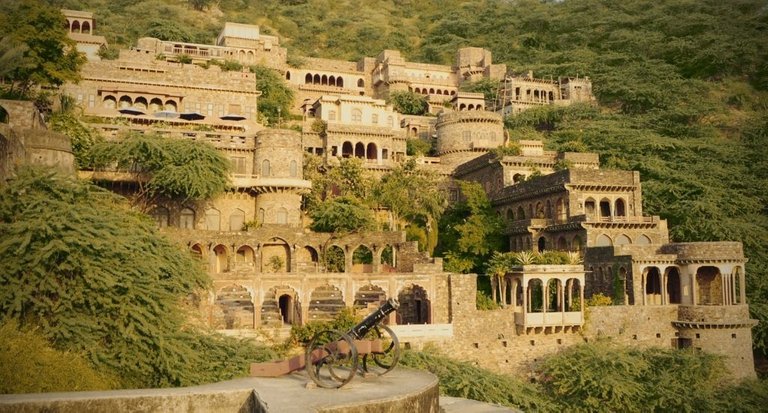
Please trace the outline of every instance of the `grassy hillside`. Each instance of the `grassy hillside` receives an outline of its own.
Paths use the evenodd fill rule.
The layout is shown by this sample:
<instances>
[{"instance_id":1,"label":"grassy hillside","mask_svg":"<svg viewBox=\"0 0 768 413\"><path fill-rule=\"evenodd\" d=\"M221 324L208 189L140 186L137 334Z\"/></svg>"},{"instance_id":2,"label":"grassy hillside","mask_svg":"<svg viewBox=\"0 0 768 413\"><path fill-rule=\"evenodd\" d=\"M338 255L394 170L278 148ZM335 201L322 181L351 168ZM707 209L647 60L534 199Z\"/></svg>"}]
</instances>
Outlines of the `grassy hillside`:
<instances>
[{"instance_id":1,"label":"grassy hillside","mask_svg":"<svg viewBox=\"0 0 768 413\"><path fill-rule=\"evenodd\" d=\"M290 55L316 56L354 60L362 56L372 56L386 48L399 49L411 60L450 64L458 46L481 46L492 50L496 62L504 62L514 71L534 70L537 77L572 75L591 76L600 106L596 108L544 109L508 121L514 136L540 136L551 149L591 150L600 153L604 167L640 170L644 182L644 211L667 218L675 241L743 240L749 261L747 269L750 300L754 315L763 321L755 330L757 348L768 350L768 188L768 34L768 2L763 0L669 0L621 2L601 0L533 1L388 0L373 2L342 0L221 0L198 12L182 0L67 0L55 2L64 7L94 11L98 30L112 43L129 44L142 35L210 43L225 20L259 24L264 32L280 36ZM162 21L145 16L163 16Z\"/></svg>"}]
</instances>

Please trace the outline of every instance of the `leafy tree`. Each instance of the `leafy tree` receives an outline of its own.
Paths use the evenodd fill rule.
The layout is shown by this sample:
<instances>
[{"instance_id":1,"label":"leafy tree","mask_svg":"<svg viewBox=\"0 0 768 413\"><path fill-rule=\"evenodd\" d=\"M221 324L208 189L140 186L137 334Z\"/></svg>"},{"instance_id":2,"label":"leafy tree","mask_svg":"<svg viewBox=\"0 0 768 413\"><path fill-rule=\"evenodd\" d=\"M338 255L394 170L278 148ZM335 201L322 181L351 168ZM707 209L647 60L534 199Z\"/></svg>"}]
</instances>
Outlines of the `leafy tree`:
<instances>
[{"instance_id":1,"label":"leafy tree","mask_svg":"<svg viewBox=\"0 0 768 413\"><path fill-rule=\"evenodd\" d=\"M488 78L484 78L473 82L466 82L461 84L460 89L461 91L475 93L483 93L487 107L491 108L496 99L499 87L499 82Z\"/></svg>"},{"instance_id":2,"label":"leafy tree","mask_svg":"<svg viewBox=\"0 0 768 413\"><path fill-rule=\"evenodd\" d=\"M420 169L412 158L407 162L397 166L390 172L384 175L374 189L374 196L381 206L387 207L393 215L396 225L402 219L406 219L409 223L418 225L424 228L427 234L427 240L431 239L428 234L437 232L437 223L445 208L445 202L441 188L443 184L439 176L427 170ZM426 248L430 253L434 248L435 244L428 241Z\"/></svg>"},{"instance_id":3,"label":"leafy tree","mask_svg":"<svg viewBox=\"0 0 768 413\"><path fill-rule=\"evenodd\" d=\"M314 210L310 214L313 221L310 227L313 231L324 232L343 233L364 230L370 230L375 229L375 223L372 212L353 197L346 196L333 198L323 202Z\"/></svg>"},{"instance_id":4,"label":"leafy tree","mask_svg":"<svg viewBox=\"0 0 768 413\"><path fill-rule=\"evenodd\" d=\"M121 141L98 143L92 149L94 162L97 166L106 167L115 165L118 171L133 174L139 190L133 199L134 204L143 209L151 207L158 199L197 200L209 199L223 192L228 184L229 163L219 151L209 144L192 140L167 138L156 135L131 134Z\"/></svg>"},{"instance_id":5,"label":"leafy tree","mask_svg":"<svg viewBox=\"0 0 768 413\"><path fill-rule=\"evenodd\" d=\"M223 337L207 335L185 325L186 312L181 299L210 286L210 281L199 263L173 243L157 234L150 218L132 210L116 195L85 182L36 169L22 169L0 192L0 286L0 321L15 319L23 326L34 326L58 348L85 354L98 370L119 375L123 386L133 387L189 385L243 374L248 360L263 359L265 354L253 346Z\"/></svg>"},{"instance_id":6,"label":"leafy tree","mask_svg":"<svg viewBox=\"0 0 768 413\"><path fill-rule=\"evenodd\" d=\"M202 11L210 7L213 2L213 0L186 0L193 9L198 11Z\"/></svg>"},{"instance_id":7,"label":"leafy tree","mask_svg":"<svg viewBox=\"0 0 768 413\"><path fill-rule=\"evenodd\" d=\"M148 25L147 29L144 34L146 36L168 41L189 42L193 41L193 36L183 27L177 24L176 22L165 19L159 19L155 20L151 20Z\"/></svg>"},{"instance_id":8,"label":"leafy tree","mask_svg":"<svg viewBox=\"0 0 768 413\"><path fill-rule=\"evenodd\" d=\"M421 156L428 155L432 149L432 145L428 142L419 138L410 138L406 140L406 154L410 156Z\"/></svg>"},{"instance_id":9,"label":"leafy tree","mask_svg":"<svg viewBox=\"0 0 768 413\"><path fill-rule=\"evenodd\" d=\"M331 168L327 175L329 185L325 190L330 190L332 194L337 194L341 196L350 196L364 202L369 200L371 189L373 186L373 179L363 165L363 160L359 158L345 158L340 161L339 165Z\"/></svg>"},{"instance_id":10,"label":"leafy tree","mask_svg":"<svg viewBox=\"0 0 768 413\"><path fill-rule=\"evenodd\" d=\"M52 129L69 137L76 163L79 168L85 168L92 167L91 148L97 143L102 142L102 137L94 130L82 122L75 116L72 113L64 112L53 114L49 120L49 124Z\"/></svg>"},{"instance_id":11,"label":"leafy tree","mask_svg":"<svg viewBox=\"0 0 768 413\"><path fill-rule=\"evenodd\" d=\"M503 224L501 220L492 208L485 192L481 185L475 182L463 181L457 181L460 188L463 199L447 209L439 226L441 236L435 253L446 258L446 268L463 272L474 271L479 273L482 268L482 263L487 261L494 251L504 250Z\"/></svg>"},{"instance_id":12,"label":"leafy tree","mask_svg":"<svg viewBox=\"0 0 768 413\"><path fill-rule=\"evenodd\" d=\"M392 92L389 98L390 102L395 110L400 113L408 115L425 115L428 110L428 105L424 96L410 91L402 91L398 92Z\"/></svg>"},{"instance_id":13,"label":"leafy tree","mask_svg":"<svg viewBox=\"0 0 768 413\"><path fill-rule=\"evenodd\" d=\"M74 41L67 37L67 21L57 8L32 0L22 0L15 2L0 2L0 33L4 33L3 40L3 59L11 66L3 66L0 72L4 72L11 85L10 94L16 93L23 97L27 96L33 86L58 86L66 82L79 80L79 70L86 58L76 50Z\"/></svg>"},{"instance_id":14,"label":"leafy tree","mask_svg":"<svg viewBox=\"0 0 768 413\"><path fill-rule=\"evenodd\" d=\"M275 125L279 123L280 119L289 116L294 97L293 91L287 86L282 78L277 71L261 65L250 66L250 71L256 75L256 88L263 94L259 97L258 104L258 110L260 114L266 118L270 125Z\"/></svg>"}]
</instances>

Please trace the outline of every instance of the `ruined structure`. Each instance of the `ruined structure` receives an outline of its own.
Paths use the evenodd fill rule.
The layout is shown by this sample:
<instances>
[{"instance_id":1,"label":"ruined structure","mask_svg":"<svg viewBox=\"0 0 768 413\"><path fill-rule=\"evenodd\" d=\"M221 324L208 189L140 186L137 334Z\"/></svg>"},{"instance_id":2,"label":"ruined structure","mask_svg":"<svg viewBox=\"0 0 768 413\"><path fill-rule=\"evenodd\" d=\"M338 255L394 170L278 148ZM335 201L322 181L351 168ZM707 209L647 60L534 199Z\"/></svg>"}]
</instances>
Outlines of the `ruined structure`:
<instances>
[{"instance_id":1,"label":"ruined structure","mask_svg":"<svg viewBox=\"0 0 768 413\"><path fill-rule=\"evenodd\" d=\"M227 23L214 45L185 44L144 38L114 61L88 61L80 84L63 86L62 92L73 96L104 136L117 139L119 131L155 132L179 139L208 140L228 156L233 165L232 189L221 197L199 205L156 205L152 213L159 226L203 261L214 281L212 290L196 298L203 319L215 329L249 337L267 329L285 335L290 325L329 319L346 306L364 310L397 296L402 306L388 320L406 346L418 347L431 341L465 359L505 372L524 374L542 357L569 345L608 336L628 345L692 347L725 355L733 377L754 377L749 314L745 298L744 258L740 243L670 243L665 219L643 215L639 172L600 170L597 154L548 152L539 141L518 141L522 153L512 156L493 151L508 142L502 117L533 106L593 101L589 78L572 78L547 81L508 75L506 66L493 63L490 52L476 48L460 49L453 67L409 62L394 50L354 62L307 58L297 67L287 66L287 53L275 37L260 35L258 27ZM451 178L477 181L483 185L499 215L506 219L510 250L575 250L584 256L584 266L523 266L505 276L504 308L492 311L476 310L476 276L443 272L441 259L425 256L398 231L338 236L307 231L301 210L301 195L311 187L301 174L304 153L322 155L330 168L341 158L358 157L373 171L384 172L406 159L406 138L417 138L433 143L437 156L419 158L420 165ZM244 64L264 63L279 71L297 96L294 112L302 118L295 131L267 128L259 122L256 108L260 94L249 71L230 71L184 63L189 57L194 62L231 59ZM394 111L384 99L400 89L427 95L437 116L403 116ZM482 95L459 92L461 84L482 78L500 81L497 101L487 102ZM622 305L584 309L583 300L598 292L613 296L620 290ZM111 179L108 171L101 171L99 179Z\"/></svg>"}]
</instances>

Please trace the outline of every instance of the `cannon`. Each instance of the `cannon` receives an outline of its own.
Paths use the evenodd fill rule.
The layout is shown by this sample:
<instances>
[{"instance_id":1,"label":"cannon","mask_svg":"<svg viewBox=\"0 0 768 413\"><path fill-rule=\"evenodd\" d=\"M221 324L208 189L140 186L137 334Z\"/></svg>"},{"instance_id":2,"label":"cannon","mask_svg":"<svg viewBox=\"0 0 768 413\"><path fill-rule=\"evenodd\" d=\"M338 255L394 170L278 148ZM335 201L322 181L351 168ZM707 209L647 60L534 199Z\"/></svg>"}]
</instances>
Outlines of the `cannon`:
<instances>
[{"instance_id":1,"label":"cannon","mask_svg":"<svg viewBox=\"0 0 768 413\"><path fill-rule=\"evenodd\" d=\"M339 388L350 382L358 373L380 375L386 374L396 366L400 356L399 342L394 332L381 322L400 306L396 299L391 298L348 331L323 330L314 335L308 344L304 355L276 362L258 363L251 364L251 376L268 377L276 377L304 368L309 376L317 386L325 388Z\"/></svg>"}]
</instances>

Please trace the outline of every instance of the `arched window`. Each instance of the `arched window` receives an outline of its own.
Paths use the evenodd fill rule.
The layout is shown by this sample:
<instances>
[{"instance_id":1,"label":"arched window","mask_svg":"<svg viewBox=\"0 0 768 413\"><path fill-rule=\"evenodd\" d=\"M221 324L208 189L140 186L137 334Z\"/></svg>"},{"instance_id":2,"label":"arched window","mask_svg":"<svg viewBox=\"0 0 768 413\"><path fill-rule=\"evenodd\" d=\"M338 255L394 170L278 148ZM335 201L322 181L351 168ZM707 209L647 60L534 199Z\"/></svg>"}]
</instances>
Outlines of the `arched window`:
<instances>
[{"instance_id":1,"label":"arched window","mask_svg":"<svg viewBox=\"0 0 768 413\"><path fill-rule=\"evenodd\" d=\"M205 211L206 225L206 229L209 230L216 230L216 231L220 230L220 212L216 209L209 209Z\"/></svg>"},{"instance_id":2,"label":"arched window","mask_svg":"<svg viewBox=\"0 0 768 413\"><path fill-rule=\"evenodd\" d=\"M509 221L513 221L514 219L514 213L512 208L510 208L506 210L506 219Z\"/></svg>"},{"instance_id":3,"label":"arched window","mask_svg":"<svg viewBox=\"0 0 768 413\"><path fill-rule=\"evenodd\" d=\"M344 85L343 78L339 77L338 77L336 81L336 86L339 87L344 87Z\"/></svg>"},{"instance_id":4,"label":"arched window","mask_svg":"<svg viewBox=\"0 0 768 413\"><path fill-rule=\"evenodd\" d=\"M296 177L297 175L297 163L295 160L291 160L289 168L290 177Z\"/></svg>"},{"instance_id":5,"label":"arched window","mask_svg":"<svg viewBox=\"0 0 768 413\"><path fill-rule=\"evenodd\" d=\"M148 105L147 100L143 97L139 97L137 98L136 98L133 104L133 106L139 109L147 109Z\"/></svg>"},{"instance_id":6,"label":"arched window","mask_svg":"<svg viewBox=\"0 0 768 413\"><path fill-rule=\"evenodd\" d=\"M591 216L595 215L595 206L596 208L595 200L591 198L586 199L584 205L585 212L588 217Z\"/></svg>"},{"instance_id":7,"label":"arched window","mask_svg":"<svg viewBox=\"0 0 768 413\"><path fill-rule=\"evenodd\" d=\"M322 85L328 85L328 79L327 75L322 75L321 82Z\"/></svg>"},{"instance_id":8,"label":"arched window","mask_svg":"<svg viewBox=\"0 0 768 413\"><path fill-rule=\"evenodd\" d=\"M230 217L230 231L240 231L244 229L245 217L245 212L239 209L235 209Z\"/></svg>"},{"instance_id":9,"label":"arched window","mask_svg":"<svg viewBox=\"0 0 768 413\"><path fill-rule=\"evenodd\" d=\"M540 237L538 240L537 245L539 253L540 252L544 252L546 249L546 238L544 237Z\"/></svg>"},{"instance_id":10,"label":"arched window","mask_svg":"<svg viewBox=\"0 0 768 413\"><path fill-rule=\"evenodd\" d=\"M336 79L333 75L329 77L329 82L328 82L330 86L336 86Z\"/></svg>"},{"instance_id":11,"label":"arched window","mask_svg":"<svg viewBox=\"0 0 768 413\"><path fill-rule=\"evenodd\" d=\"M157 98L153 98L149 103L149 110L153 112L163 111L163 103L161 99Z\"/></svg>"},{"instance_id":12,"label":"arched window","mask_svg":"<svg viewBox=\"0 0 768 413\"><path fill-rule=\"evenodd\" d=\"M167 208L159 206L150 211L150 215L154 220L156 224L159 228L163 228L168 226L169 222L169 212Z\"/></svg>"},{"instance_id":13,"label":"arched window","mask_svg":"<svg viewBox=\"0 0 768 413\"><path fill-rule=\"evenodd\" d=\"M169 111L177 111L177 106L176 102L172 100L167 100L169 101L166 101L164 106L164 110Z\"/></svg>"},{"instance_id":14,"label":"arched window","mask_svg":"<svg viewBox=\"0 0 768 413\"><path fill-rule=\"evenodd\" d=\"M286 80L290 80L291 79L291 75L290 71L286 71Z\"/></svg>"},{"instance_id":15,"label":"arched window","mask_svg":"<svg viewBox=\"0 0 768 413\"><path fill-rule=\"evenodd\" d=\"M287 219L288 213L286 209L284 208L279 208L277 212L276 219L277 217L277 224L283 224L283 225L287 224Z\"/></svg>"},{"instance_id":16,"label":"arched window","mask_svg":"<svg viewBox=\"0 0 768 413\"><path fill-rule=\"evenodd\" d=\"M264 208L260 208L258 212L258 223L263 224L265 221L265 210Z\"/></svg>"},{"instance_id":17,"label":"arched window","mask_svg":"<svg viewBox=\"0 0 768 413\"><path fill-rule=\"evenodd\" d=\"M362 111L359 109L356 108L351 111L351 118L352 122L361 122L362 120Z\"/></svg>"},{"instance_id":18,"label":"arched window","mask_svg":"<svg viewBox=\"0 0 768 413\"><path fill-rule=\"evenodd\" d=\"M353 147L351 142L347 141L342 144L342 157L344 158L348 158L352 156L353 156Z\"/></svg>"},{"instance_id":19,"label":"arched window","mask_svg":"<svg viewBox=\"0 0 768 413\"><path fill-rule=\"evenodd\" d=\"M360 158L364 158L365 156L365 146L362 142L358 142L355 146L355 157Z\"/></svg>"},{"instance_id":20,"label":"arched window","mask_svg":"<svg viewBox=\"0 0 768 413\"><path fill-rule=\"evenodd\" d=\"M336 112L331 110L331 111L328 112L328 120L331 121L335 121L336 119Z\"/></svg>"},{"instance_id":21,"label":"arched window","mask_svg":"<svg viewBox=\"0 0 768 413\"><path fill-rule=\"evenodd\" d=\"M611 217L611 204L609 200L604 198L600 202L600 216L603 218Z\"/></svg>"},{"instance_id":22,"label":"arched window","mask_svg":"<svg viewBox=\"0 0 768 413\"><path fill-rule=\"evenodd\" d=\"M364 87L364 81L361 77L360 79L358 79L357 83L357 87L361 87L360 88Z\"/></svg>"},{"instance_id":23,"label":"arched window","mask_svg":"<svg viewBox=\"0 0 768 413\"><path fill-rule=\"evenodd\" d=\"M626 235L622 234L618 236L617 236L614 243L616 245L624 245L631 244L631 239Z\"/></svg>"},{"instance_id":24,"label":"arched window","mask_svg":"<svg viewBox=\"0 0 768 413\"><path fill-rule=\"evenodd\" d=\"M271 174L270 162L266 159L262 161L261 171L261 175L264 177L269 177Z\"/></svg>"},{"instance_id":25,"label":"arched window","mask_svg":"<svg viewBox=\"0 0 768 413\"><path fill-rule=\"evenodd\" d=\"M305 84L311 84L313 82L311 73L310 75L308 72L305 77Z\"/></svg>"},{"instance_id":26,"label":"arched window","mask_svg":"<svg viewBox=\"0 0 768 413\"><path fill-rule=\"evenodd\" d=\"M377 158L377 148L375 144L370 142L367 146L366 155L366 159L371 160L376 160Z\"/></svg>"},{"instance_id":27,"label":"arched window","mask_svg":"<svg viewBox=\"0 0 768 413\"><path fill-rule=\"evenodd\" d=\"M85 34L90 34L91 30L91 28L89 22L85 21L87 22L83 22L81 32Z\"/></svg>"},{"instance_id":28,"label":"arched window","mask_svg":"<svg viewBox=\"0 0 768 413\"><path fill-rule=\"evenodd\" d=\"M117 102L114 96L105 96L103 101L102 106L107 109L115 109L117 106Z\"/></svg>"},{"instance_id":29,"label":"arched window","mask_svg":"<svg viewBox=\"0 0 768 413\"><path fill-rule=\"evenodd\" d=\"M652 243L649 237L643 234L639 235L641 236L638 236L635 243L639 245L648 245Z\"/></svg>"},{"instance_id":30,"label":"arched window","mask_svg":"<svg viewBox=\"0 0 768 413\"><path fill-rule=\"evenodd\" d=\"M82 30L81 29L79 21L75 20L72 24L72 32L78 33Z\"/></svg>"},{"instance_id":31,"label":"arched window","mask_svg":"<svg viewBox=\"0 0 768 413\"><path fill-rule=\"evenodd\" d=\"M315 74L313 78L313 84L319 84L321 83L321 79L319 74Z\"/></svg>"},{"instance_id":32,"label":"arched window","mask_svg":"<svg viewBox=\"0 0 768 413\"><path fill-rule=\"evenodd\" d=\"M596 246L600 247L603 246L610 246L613 244L611 238L605 234L602 234L597 237L596 242Z\"/></svg>"},{"instance_id":33,"label":"arched window","mask_svg":"<svg viewBox=\"0 0 768 413\"><path fill-rule=\"evenodd\" d=\"M625 217L626 213L625 204L623 199L620 198L615 201L615 215L618 217Z\"/></svg>"},{"instance_id":34,"label":"arched window","mask_svg":"<svg viewBox=\"0 0 768 413\"><path fill-rule=\"evenodd\" d=\"M124 95L120 97L119 104L119 108L122 109L127 108L132 106L132 100L128 95Z\"/></svg>"},{"instance_id":35,"label":"arched window","mask_svg":"<svg viewBox=\"0 0 768 413\"><path fill-rule=\"evenodd\" d=\"M192 209L188 208L182 208L180 215L180 228L189 229L194 229L195 217L195 213Z\"/></svg>"}]
</instances>

